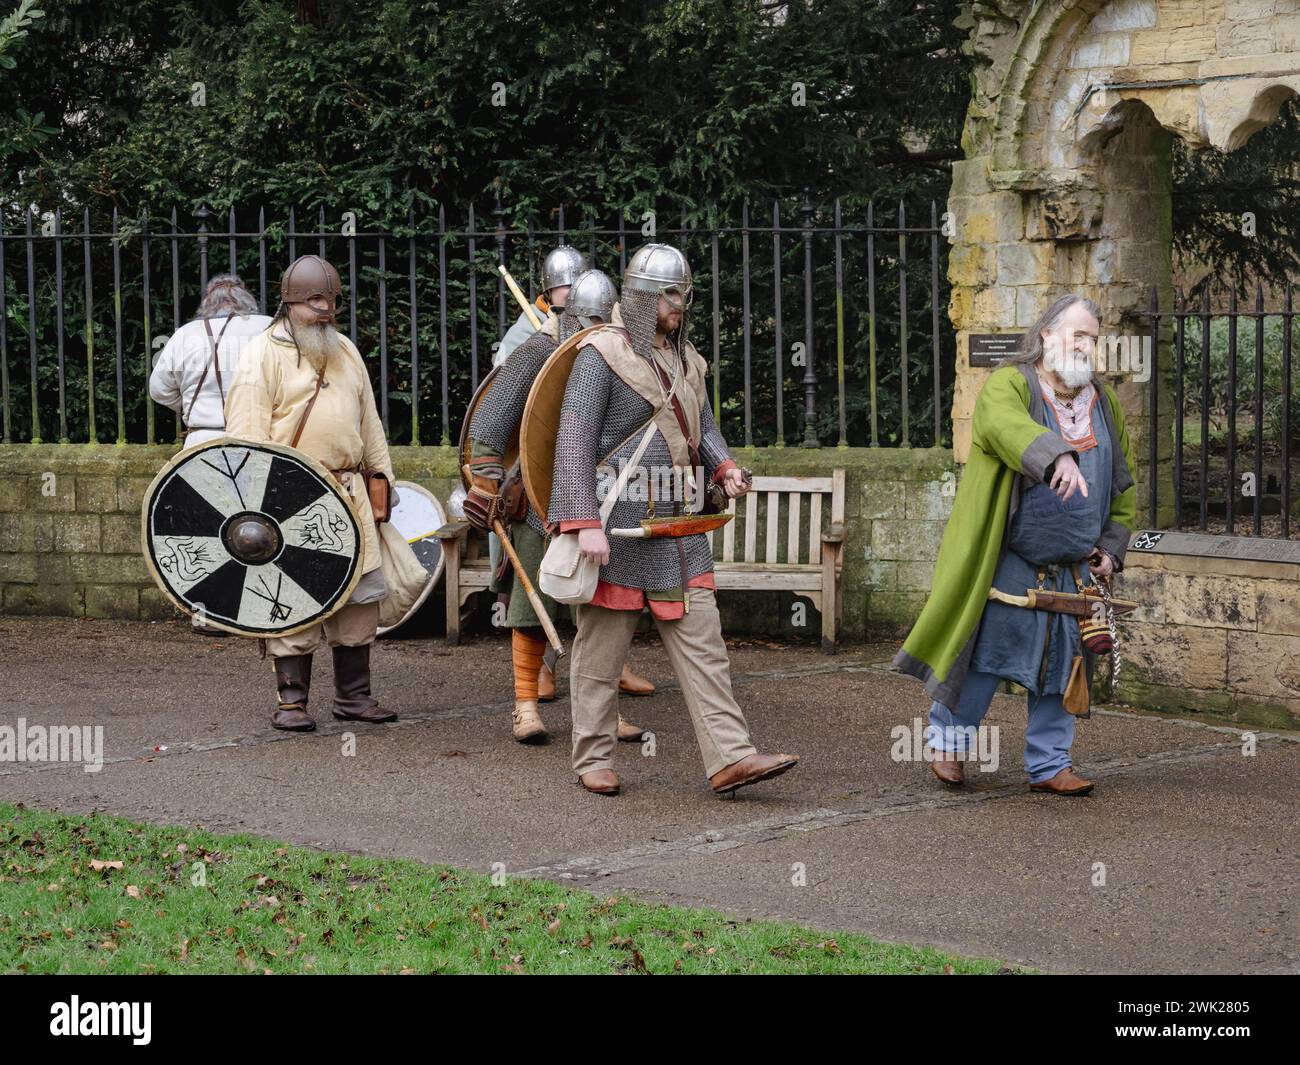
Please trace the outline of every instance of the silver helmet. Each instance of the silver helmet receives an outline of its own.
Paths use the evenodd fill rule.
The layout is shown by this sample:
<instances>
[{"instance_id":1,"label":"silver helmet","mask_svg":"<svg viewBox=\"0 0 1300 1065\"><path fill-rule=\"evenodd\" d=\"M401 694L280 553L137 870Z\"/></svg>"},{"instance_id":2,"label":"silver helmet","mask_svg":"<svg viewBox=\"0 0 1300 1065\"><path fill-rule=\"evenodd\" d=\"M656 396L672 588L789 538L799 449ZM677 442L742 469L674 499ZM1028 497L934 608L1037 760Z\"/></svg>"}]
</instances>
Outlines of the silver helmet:
<instances>
[{"instance_id":1,"label":"silver helmet","mask_svg":"<svg viewBox=\"0 0 1300 1065\"><path fill-rule=\"evenodd\" d=\"M575 248L568 245L561 245L548 253L543 261L542 272L542 289L544 296L558 286L572 285L579 275L588 269L587 259Z\"/></svg>"},{"instance_id":2,"label":"silver helmet","mask_svg":"<svg viewBox=\"0 0 1300 1065\"><path fill-rule=\"evenodd\" d=\"M596 324L593 319L606 323L610 322L614 303L618 300L618 294L612 281L603 271L592 269L581 274L573 283L566 301L565 313L578 319L584 328Z\"/></svg>"},{"instance_id":3,"label":"silver helmet","mask_svg":"<svg viewBox=\"0 0 1300 1065\"><path fill-rule=\"evenodd\" d=\"M673 307L682 312L682 323L672 339L679 355L683 353L687 330L688 311L693 297L693 282L689 265L683 253L678 249L666 244L652 243L637 250L629 260L625 271L619 304L622 318L631 336L633 349L639 354L649 357L652 351L658 320L658 306L661 295Z\"/></svg>"}]
</instances>

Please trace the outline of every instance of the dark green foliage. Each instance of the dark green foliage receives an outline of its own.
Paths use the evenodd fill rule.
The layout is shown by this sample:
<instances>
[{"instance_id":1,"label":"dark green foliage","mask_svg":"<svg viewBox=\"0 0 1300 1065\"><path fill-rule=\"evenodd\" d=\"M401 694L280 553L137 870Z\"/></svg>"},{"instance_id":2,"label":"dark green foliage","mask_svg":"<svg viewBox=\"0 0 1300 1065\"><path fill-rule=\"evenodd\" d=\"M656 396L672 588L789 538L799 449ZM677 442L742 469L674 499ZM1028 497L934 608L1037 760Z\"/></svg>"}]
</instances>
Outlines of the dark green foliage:
<instances>
[{"instance_id":1,"label":"dark green foliage","mask_svg":"<svg viewBox=\"0 0 1300 1065\"><path fill-rule=\"evenodd\" d=\"M594 218L602 229L599 266L615 269L620 215L635 247L645 211L656 212L659 238L686 241L701 285L711 287L709 238L673 230L739 226L741 203L749 197L757 224L769 223L773 198L782 200L783 225L799 225L800 190L810 188L823 227L835 197L842 197L846 220L861 223L869 195L893 219L899 198L927 225L930 199L943 199L965 109L967 75L949 2L839 0L779 6L754 0L685 0L656 4L537 5L517 3L145 3L66 3L20 45L21 76L0 87L0 185L43 212L63 204L69 229L89 206L95 231L107 231L116 206L120 231L165 230L175 206L181 231L193 231L201 203L215 210L208 227L223 231L232 205L240 233L257 233L257 206L265 207L271 291L290 249L283 234L289 207L297 206L300 230L315 230L318 208L325 208L326 252L345 264L349 245L338 236L345 212L354 212L359 233L418 231L421 439L454 438L471 383L466 240L447 241L447 417L443 419L437 211L442 205L449 231L464 230L470 202L478 208L477 336L480 372L498 335L493 204L499 193L506 227L556 229L561 205L570 231ZM741 439L742 378L739 237L725 233L720 242L720 395L728 435ZM409 439L410 335L406 242L388 242L387 372L395 439ZM820 436L838 439L835 393L835 300L831 241L815 237L814 345ZM125 436L144 439L141 243L133 236L122 244ZM775 435L770 235L754 246L754 439L769 443ZM98 438L112 439L116 411L111 254L103 241L94 250ZM867 442L865 268L846 272L846 413L853 442ZM930 424L929 239L911 237L912 420ZM800 438L803 368L789 365L790 345L803 339L802 255L796 234L785 243L785 438ZM27 313L22 245L10 243L6 274L14 436L30 434L24 375ZM57 433L48 398L57 392L50 241L38 247L37 338L43 437ZM65 295L70 437L85 439L83 318L76 283ZM369 356L378 345L377 241L358 239L358 339ZM882 441L897 439L900 369L883 318L898 319L897 301L880 303ZM153 333L170 329L174 309L168 246L153 241ZM181 243L179 318L192 314L199 282L195 249ZM702 290L695 339L711 355L711 294ZM256 243L244 237L237 248L240 270L257 278ZM506 253L521 282L529 272L523 239ZM886 288L898 273L883 239L877 268ZM67 270L80 273L80 246L66 242ZM213 271L226 268L226 247L211 243ZM10 233L24 221L11 207L3 222ZM951 335L941 314L945 359L951 360ZM844 250L862 266L861 239ZM585 248L592 236L570 232Z\"/></svg>"},{"instance_id":2,"label":"dark green foliage","mask_svg":"<svg viewBox=\"0 0 1300 1065\"><path fill-rule=\"evenodd\" d=\"M1231 153L1190 150L1175 139L1173 216L1175 250L1183 265L1213 264L1207 281L1218 291L1224 284L1237 286L1239 295L1246 297L1257 280L1277 285L1300 276L1300 102L1293 96L1282 108L1278 119L1252 136L1245 145ZM1253 216L1253 227L1245 225L1247 212Z\"/></svg>"}]
</instances>

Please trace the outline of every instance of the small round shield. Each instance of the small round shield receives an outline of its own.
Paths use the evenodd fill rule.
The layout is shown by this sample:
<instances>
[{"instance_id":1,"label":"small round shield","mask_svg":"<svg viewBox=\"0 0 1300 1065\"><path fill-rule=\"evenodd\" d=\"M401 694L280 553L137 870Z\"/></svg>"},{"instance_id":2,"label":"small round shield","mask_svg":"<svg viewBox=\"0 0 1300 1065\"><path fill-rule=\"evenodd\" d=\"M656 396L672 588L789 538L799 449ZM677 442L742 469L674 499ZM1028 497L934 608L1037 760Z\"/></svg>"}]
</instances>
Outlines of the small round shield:
<instances>
[{"instance_id":1,"label":"small round shield","mask_svg":"<svg viewBox=\"0 0 1300 1065\"><path fill-rule=\"evenodd\" d=\"M544 363L532 385L521 421L518 448L523 481L529 501L536 513L544 516L548 513L553 484L556 441L567 383L579 350L587 334L601 326L594 326L580 331L561 344Z\"/></svg>"},{"instance_id":2,"label":"small round shield","mask_svg":"<svg viewBox=\"0 0 1300 1065\"><path fill-rule=\"evenodd\" d=\"M407 481L398 481L394 486L397 490L398 502L393 508L390 523L407 541L416 557L430 576L423 590L400 620L391 625L379 628L379 635L391 632L405 624L423 605L432 591L443 571L445 562L442 541L432 535L448 521L443 506L433 494L420 485Z\"/></svg>"},{"instance_id":3,"label":"small round shield","mask_svg":"<svg viewBox=\"0 0 1300 1065\"><path fill-rule=\"evenodd\" d=\"M349 503L325 468L301 451L273 443L250 443L226 436L180 453L159 472L145 493L142 508L142 540L146 562L154 580L173 603L213 627L239 635L259 637L289 635L324 620L345 603L360 579L361 529Z\"/></svg>"}]
</instances>

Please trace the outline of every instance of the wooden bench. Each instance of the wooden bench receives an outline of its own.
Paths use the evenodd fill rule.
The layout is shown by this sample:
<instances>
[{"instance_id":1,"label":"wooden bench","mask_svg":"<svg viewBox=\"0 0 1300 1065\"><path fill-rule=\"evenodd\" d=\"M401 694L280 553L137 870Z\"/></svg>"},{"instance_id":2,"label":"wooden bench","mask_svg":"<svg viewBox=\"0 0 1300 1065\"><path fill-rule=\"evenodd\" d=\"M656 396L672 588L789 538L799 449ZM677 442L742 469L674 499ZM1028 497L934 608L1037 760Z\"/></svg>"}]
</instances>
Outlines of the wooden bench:
<instances>
[{"instance_id":1,"label":"wooden bench","mask_svg":"<svg viewBox=\"0 0 1300 1065\"><path fill-rule=\"evenodd\" d=\"M810 599L821 615L821 650L832 654L842 614L842 575L844 543L845 470L836 468L830 476L799 477L781 476L754 476L752 490L739 500L730 500L728 510L738 515L721 530L707 534L715 547L715 580L718 590L788 591ZM757 558L760 524L763 528L763 560ZM736 559L736 539L741 538L743 557ZM807 522L803 522L803 496L807 496ZM721 538L721 552L717 548L715 538Z\"/></svg>"},{"instance_id":2,"label":"wooden bench","mask_svg":"<svg viewBox=\"0 0 1300 1065\"><path fill-rule=\"evenodd\" d=\"M827 477L756 476L737 513L737 500L730 501L728 510L737 515L724 529L707 534L715 555L715 579L718 591L789 591L809 599L821 615L821 640L823 652L833 653L842 613L842 573L845 530L844 523L845 471L837 468ZM488 589L490 569L485 536L468 536L471 528L464 520L446 524L435 535L443 541L445 554L446 624L448 643L459 643L461 609L472 593ZM763 557L758 560L759 527L763 525ZM738 537L742 545L742 558L736 559Z\"/></svg>"}]
</instances>

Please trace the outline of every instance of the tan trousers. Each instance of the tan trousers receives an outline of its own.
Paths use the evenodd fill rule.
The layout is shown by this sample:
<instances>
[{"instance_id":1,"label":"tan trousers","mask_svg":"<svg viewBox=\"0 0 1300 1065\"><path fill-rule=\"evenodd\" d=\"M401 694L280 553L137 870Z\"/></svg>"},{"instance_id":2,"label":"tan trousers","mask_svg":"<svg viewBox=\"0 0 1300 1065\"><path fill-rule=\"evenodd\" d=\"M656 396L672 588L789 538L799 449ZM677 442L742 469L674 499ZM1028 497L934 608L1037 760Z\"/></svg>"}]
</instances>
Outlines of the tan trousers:
<instances>
[{"instance_id":1,"label":"tan trousers","mask_svg":"<svg viewBox=\"0 0 1300 1065\"><path fill-rule=\"evenodd\" d=\"M755 752L745 718L732 693L727 651L722 636L715 594L711 589L690 588L690 609L680 620L654 620L685 698L708 777ZM613 610L584 604L575 608L577 632L573 645L570 682L573 742L573 768L580 775L600 769L612 769L618 718L618 682L640 614L634 610Z\"/></svg>"},{"instance_id":2,"label":"tan trousers","mask_svg":"<svg viewBox=\"0 0 1300 1065\"><path fill-rule=\"evenodd\" d=\"M267 638L267 654L274 658L312 654L318 648L323 630L328 646L362 646L373 642L376 636L379 613L379 602L347 605L322 622L289 636Z\"/></svg>"}]
</instances>

